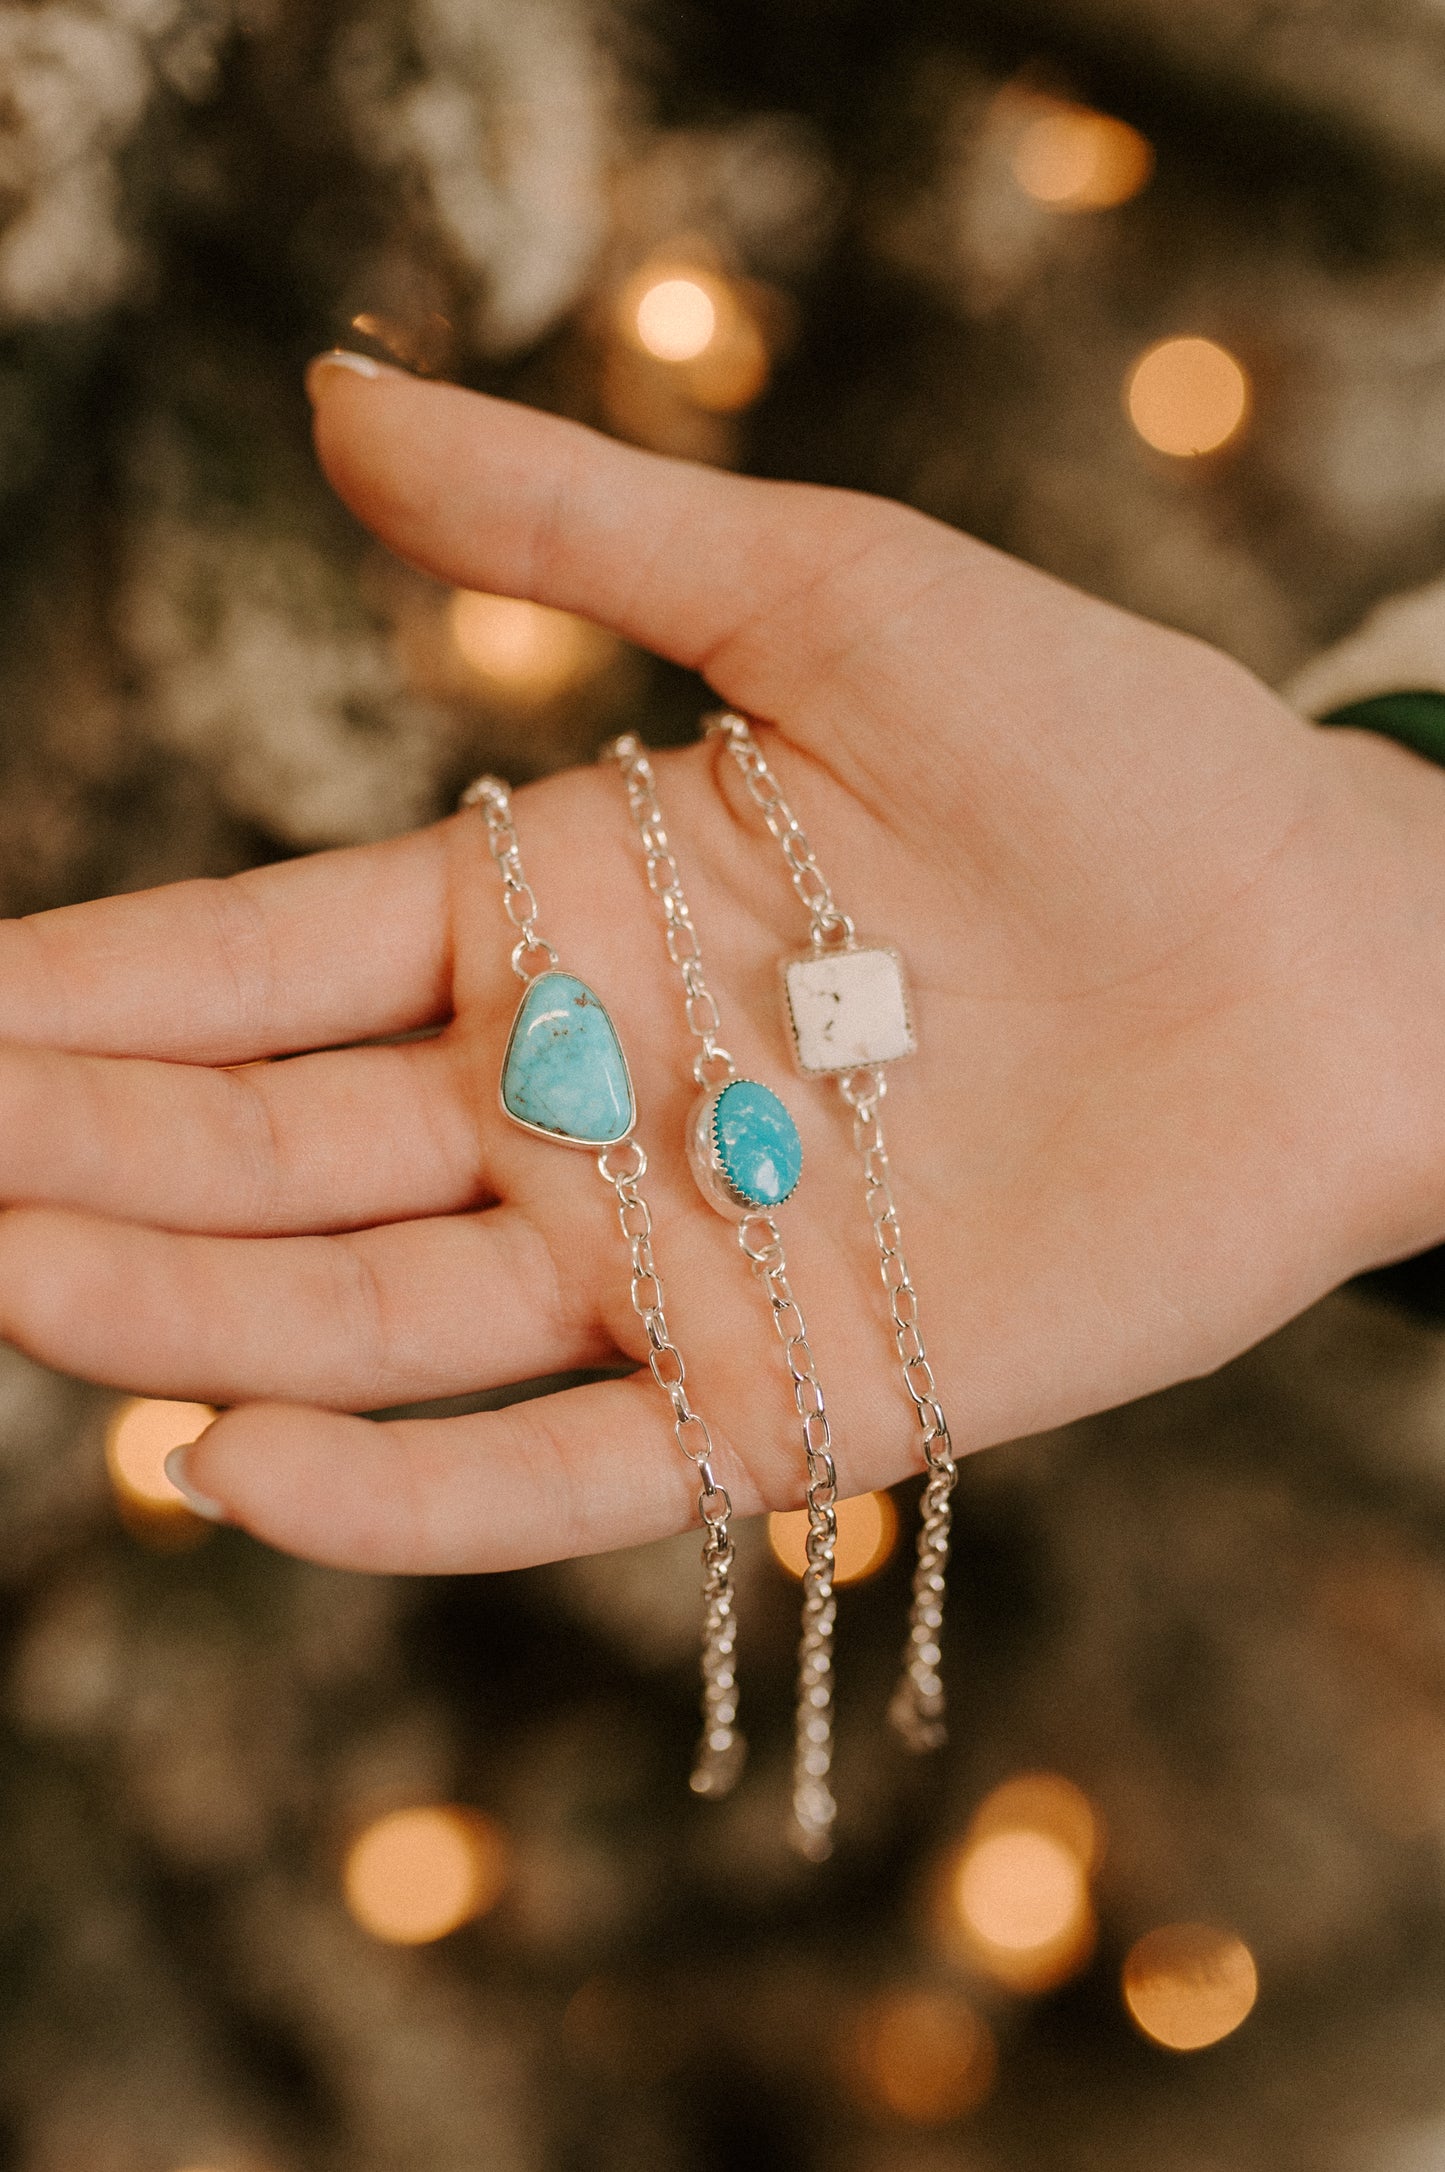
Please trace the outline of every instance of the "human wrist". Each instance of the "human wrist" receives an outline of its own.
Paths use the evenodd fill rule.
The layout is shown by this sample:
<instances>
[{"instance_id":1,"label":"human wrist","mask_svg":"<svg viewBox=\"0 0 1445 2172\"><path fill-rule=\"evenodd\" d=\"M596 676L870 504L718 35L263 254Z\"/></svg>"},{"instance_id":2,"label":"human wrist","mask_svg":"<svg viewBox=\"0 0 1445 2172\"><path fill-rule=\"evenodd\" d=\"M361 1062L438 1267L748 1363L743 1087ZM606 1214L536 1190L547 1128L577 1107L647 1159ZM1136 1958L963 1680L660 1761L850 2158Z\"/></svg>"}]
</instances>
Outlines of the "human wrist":
<instances>
[{"instance_id":1,"label":"human wrist","mask_svg":"<svg viewBox=\"0 0 1445 2172\"><path fill-rule=\"evenodd\" d=\"M1359 725L1343 723L1319 734L1317 753L1339 796L1345 830L1320 857L1318 909L1321 925L1330 931L1337 967L1333 991L1338 1050L1334 1079L1338 1120L1346 1132L1344 1213L1353 1253L1349 1273L1365 1273L1445 1243L1445 771L1402 744Z\"/></svg>"}]
</instances>

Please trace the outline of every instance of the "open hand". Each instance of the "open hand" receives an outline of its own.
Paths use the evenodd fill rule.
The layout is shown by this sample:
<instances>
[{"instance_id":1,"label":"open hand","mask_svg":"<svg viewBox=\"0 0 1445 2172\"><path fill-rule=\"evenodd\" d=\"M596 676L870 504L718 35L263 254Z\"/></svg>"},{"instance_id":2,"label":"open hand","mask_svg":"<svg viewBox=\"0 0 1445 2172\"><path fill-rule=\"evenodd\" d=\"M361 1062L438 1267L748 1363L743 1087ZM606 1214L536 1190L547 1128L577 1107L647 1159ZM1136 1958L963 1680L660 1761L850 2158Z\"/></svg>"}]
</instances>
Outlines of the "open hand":
<instances>
[{"instance_id":1,"label":"open hand","mask_svg":"<svg viewBox=\"0 0 1445 2172\"><path fill-rule=\"evenodd\" d=\"M1215 1366L1354 1271L1434 1242L1445 1228L1445 917L1439 898L1445 780L1386 743L1308 728L1225 657L1087 598L901 507L849 494L747 480L641 454L567 423L453 389L324 363L312 371L320 458L348 504L397 551L446 580L576 610L703 673L726 701L768 720L767 752L859 932L898 945L911 972L921 1049L891 1074L887 1116L901 1219L941 1394L960 1451L1047 1426ZM41 915L0 931L0 1331L49 1364L137 1391L232 1405L188 1457L188 1480L234 1521L293 1551L358 1568L449 1571L507 1567L659 1536L693 1519L695 1484L646 1370L480 1415L374 1424L350 1413L642 1358L611 1196L588 1159L513 1129L497 1109L497 1072L519 988L481 816L473 811L396 842ZM739 1511L798 1504L803 1458L770 1320L729 1227L698 1198L683 1156L692 1048L616 774L569 772L518 794L515 819L546 935L613 1012L634 1072L669 1318ZM916 1428L898 1378L845 1111L829 1083L790 1077L775 965L807 932L780 858L717 745L660 758L660 791L731 1049L741 1068L781 1089L804 1133L805 1179L781 1221L828 1401L842 1492L889 1483L917 1466ZM427 1027L440 1031L396 1046L350 1046Z\"/></svg>"}]
</instances>

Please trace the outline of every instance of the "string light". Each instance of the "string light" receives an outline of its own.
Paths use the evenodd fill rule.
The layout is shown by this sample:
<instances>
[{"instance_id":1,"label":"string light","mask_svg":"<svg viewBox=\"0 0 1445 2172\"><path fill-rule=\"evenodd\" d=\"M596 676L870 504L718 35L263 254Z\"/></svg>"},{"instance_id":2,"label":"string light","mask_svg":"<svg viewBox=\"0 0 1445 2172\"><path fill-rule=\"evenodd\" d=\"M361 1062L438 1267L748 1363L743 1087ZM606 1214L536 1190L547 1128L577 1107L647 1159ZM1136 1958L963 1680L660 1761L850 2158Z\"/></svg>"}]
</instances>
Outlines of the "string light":
<instances>
[{"instance_id":1,"label":"string light","mask_svg":"<svg viewBox=\"0 0 1445 2172\"><path fill-rule=\"evenodd\" d=\"M196 1516L163 1467L170 1451L194 1442L217 1416L212 1406L191 1402L138 1398L123 1401L112 1414L105 1435L105 1462L118 1512L127 1529L150 1544L167 1549L202 1543L213 1526Z\"/></svg>"},{"instance_id":2,"label":"string light","mask_svg":"<svg viewBox=\"0 0 1445 2172\"><path fill-rule=\"evenodd\" d=\"M397 1944L421 1944L437 1940L491 1909L505 1884L508 1851L504 1834L494 1821L455 1805L429 1805L394 1811L368 1826L350 1844L343 1867L343 1890L347 1906L357 1922L379 1939Z\"/></svg>"},{"instance_id":3,"label":"string light","mask_svg":"<svg viewBox=\"0 0 1445 2172\"><path fill-rule=\"evenodd\" d=\"M861 2014L852 2040L852 2060L845 2077L869 2105L910 2124L934 2127L960 2118L980 2106L992 2089L997 2073L997 2046L985 2019L957 1992L920 1986L899 1988L879 1996Z\"/></svg>"},{"instance_id":4,"label":"string light","mask_svg":"<svg viewBox=\"0 0 1445 2172\"><path fill-rule=\"evenodd\" d=\"M448 605L448 626L453 646L466 665L495 692L532 705L546 702L599 675L614 658L620 645L609 632L571 613L522 599L457 589Z\"/></svg>"},{"instance_id":5,"label":"string light","mask_svg":"<svg viewBox=\"0 0 1445 2172\"><path fill-rule=\"evenodd\" d=\"M1101 1819L1086 1794L1065 1776L1043 1771L1019 1774L997 1786L977 1808L970 1826L970 1837L981 1838L998 1832L1027 1831L1048 1835L1075 1858L1086 1875L1096 1870L1104 1852L1104 1835Z\"/></svg>"},{"instance_id":6,"label":"string light","mask_svg":"<svg viewBox=\"0 0 1445 2172\"><path fill-rule=\"evenodd\" d=\"M1097 1819L1082 1792L1057 1774L1028 1774L1006 1783L983 1802L948 1866L944 1883L945 1938L968 1962L1016 1992L1035 1993L1054 1987L1084 1967L1094 1948L1096 1926L1089 1890L1089 1876L1099 1857L1101 1838Z\"/></svg>"},{"instance_id":7,"label":"string light","mask_svg":"<svg viewBox=\"0 0 1445 2172\"><path fill-rule=\"evenodd\" d=\"M642 410L659 403L663 410L680 398L689 407L720 415L735 413L755 402L767 385L771 357L760 313L767 298L764 289L693 261L653 258L637 270L616 299L615 317L624 356L630 351L643 375L613 366L608 374L619 421L634 429L646 421Z\"/></svg>"},{"instance_id":8,"label":"string light","mask_svg":"<svg viewBox=\"0 0 1445 2172\"><path fill-rule=\"evenodd\" d=\"M1033 96L1028 104L1035 109L1020 131L1012 148L1011 165L1018 186L1035 201L1057 210L1078 211L1114 208L1139 194L1153 174L1154 156L1151 145L1138 131L1114 117L1071 102Z\"/></svg>"},{"instance_id":9,"label":"string light","mask_svg":"<svg viewBox=\"0 0 1445 2172\"><path fill-rule=\"evenodd\" d=\"M1124 406L1139 436L1155 450L1177 457L1196 457L1219 449L1240 431L1250 407L1250 387L1245 371L1233 355L1213 341L1193 335L1166 339L1149 348L1134 364L1126 381Z\"/></svg>"},{"instance_id":10,"label":"string light","mask_svg":"<svg viewBox=\"0 0 1445 2172\"><path fill-rule=\"evenodd\" d=\"M860 1581L877 1572L891 1556L897 1540L898 1516L890 1494L874 1492L839 1501L836 1506L837 1538L835 1557L835 1583L846 1584ZM801 1580L807 1568L808 1516L806 1510L773 1513L768 1520L769 1543L774 1556L788 1574Z\"/></svg>"},{"instance_id":11,"label":"string light","mask_svg":"<svg viewBox=\"0 0 1445 2172\"><path fill-rule=\"evenodd\" d=\"M1206 2048L1233 2033L1250 2014L1258 1997L1258 1974L1252 1954L1236 1933L1208 1924L1185 1923L1160 1927L1138 1940L1128 1953L1122 1971L1123 1996L1128 2010L1142 2033L1164 2048L1182 2052Z\"/></svg>"},{"instance_id":12,"label":"string light","mask_svg":"<svg viewBox=\"0 0 1445 2172\"><path fill-rule=\"evenodd\" d=\"M717 334L719 312L712 281L696 274L666 276L648 281L631 307L637 337L644 348L659 360L676 363L693 361L704 353Z\"/></svg>"}]
</instances>

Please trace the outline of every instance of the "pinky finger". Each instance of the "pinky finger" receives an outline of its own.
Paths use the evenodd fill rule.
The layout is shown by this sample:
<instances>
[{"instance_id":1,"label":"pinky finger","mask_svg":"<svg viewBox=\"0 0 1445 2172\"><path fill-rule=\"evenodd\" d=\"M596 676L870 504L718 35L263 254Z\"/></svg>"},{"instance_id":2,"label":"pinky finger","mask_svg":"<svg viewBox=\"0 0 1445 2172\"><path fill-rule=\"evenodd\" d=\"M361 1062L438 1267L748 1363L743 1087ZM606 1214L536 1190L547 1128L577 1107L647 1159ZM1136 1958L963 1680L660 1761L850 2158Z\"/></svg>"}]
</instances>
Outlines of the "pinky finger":
<instances>
[{"instance_id":1,"label":"pinky finger","mask_svg":"<svg viewBox=\"0 0 1445 2172\"><path fill-rule=\"evenodd\" d=\"M631 1545L676 1533L697 1520L698 1475L678 1449L665 1402L646 1371L463 1417L376 1422L300 1406L253 1403L226 1413L170 1465L198 1506L284 1550L332 1566L373 1572L450 1574L511 1569ZM714 1433L715 1465L740 1514L755 1513L765 1505L728 1443Z\"/></svg>"}]
</instances>

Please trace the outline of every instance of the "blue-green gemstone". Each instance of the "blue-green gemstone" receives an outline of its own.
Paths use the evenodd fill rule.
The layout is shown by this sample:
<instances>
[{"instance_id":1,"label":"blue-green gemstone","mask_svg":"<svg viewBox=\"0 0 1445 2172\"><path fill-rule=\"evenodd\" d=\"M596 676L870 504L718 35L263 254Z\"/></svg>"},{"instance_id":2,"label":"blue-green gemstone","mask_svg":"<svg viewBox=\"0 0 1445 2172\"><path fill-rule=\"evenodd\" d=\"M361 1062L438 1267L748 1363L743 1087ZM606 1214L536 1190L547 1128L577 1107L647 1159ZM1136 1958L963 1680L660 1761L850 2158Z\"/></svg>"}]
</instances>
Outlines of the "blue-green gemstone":
<instances>
[{"instance_id":1,"label":"blue-green gemstone","mask_svg":"<svg viewBox=\"0 0 1445 2172\"><path fill-rule=\"evenodd\" d=\"M594 991L572 975L548 971L532 981L516 1013L504 1061L501 1093L504 1108L516 1121L565 1140L600 1147L623 1139L633 1127L635 1108L627 1068L612 1020Z\"/></svg>"},{"instance_id":2,"label":"blue-green gemstone","mask_svg":"<svg viewBox=\"0 0 1445 2172\"><path fill-rule=\"evenodd\" d=\"M719 1093L713 1109L713 1138L719 1162L732 1189L759 1209L768 1210L785 1202L797 1187L802 1167L802 1146L795 1123L781 1099L768 1088L751 1080L734 1080Z\"/></svg>"}]
</instances>

